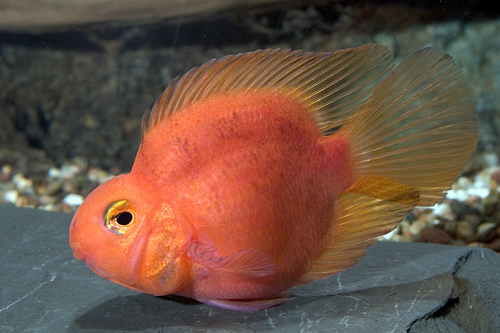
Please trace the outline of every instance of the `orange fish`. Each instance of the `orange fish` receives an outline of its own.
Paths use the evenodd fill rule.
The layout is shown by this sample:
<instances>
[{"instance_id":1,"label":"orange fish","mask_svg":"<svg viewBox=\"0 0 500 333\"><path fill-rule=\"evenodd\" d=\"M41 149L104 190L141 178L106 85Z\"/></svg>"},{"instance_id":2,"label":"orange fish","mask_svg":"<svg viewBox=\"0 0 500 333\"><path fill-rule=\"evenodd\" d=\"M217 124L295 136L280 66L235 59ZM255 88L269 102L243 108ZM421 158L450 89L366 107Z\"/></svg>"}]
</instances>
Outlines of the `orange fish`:
<instances>
[{"instance_id":1,"label":"orange fish","mask_svg":"<svg viewBox=\"0 0 500 333\"><path fill-rule=\"evenodd\" d=\"M75 258L83 260L97 274L127 288L155 295L177 294L226 309L246 311L263 309L290 300L284 293L289 288L329 277L356 264L377 237L394 229L399 221L416 205L432 205L441 199L475 148L478 138L478 129L473 99L462 74L450 56L434 48L418 50L393 70L392 53L386 48L375 44L327 53L305 53L287 50L262 50L213 60L173 81L144 118L142 142L131 172L111 179L93 191L74 215L70 229L70 242Z\"/></svg>"}]
</instances>

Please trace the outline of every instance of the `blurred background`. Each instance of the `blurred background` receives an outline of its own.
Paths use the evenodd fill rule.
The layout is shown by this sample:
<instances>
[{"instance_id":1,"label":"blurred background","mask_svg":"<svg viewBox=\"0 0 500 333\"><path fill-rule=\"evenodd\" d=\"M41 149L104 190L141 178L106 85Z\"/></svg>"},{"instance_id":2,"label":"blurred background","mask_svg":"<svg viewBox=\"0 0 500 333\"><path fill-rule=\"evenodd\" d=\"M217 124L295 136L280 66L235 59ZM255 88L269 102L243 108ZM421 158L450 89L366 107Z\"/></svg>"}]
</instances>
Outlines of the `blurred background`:
<instances>
[{"instance_id":1,"label":"blurred background","mask_svg":"<svg viewBox=\"0 0 500 333\"><path fill-rule=\"evenodd\" d=\"M50 210L74 211L88 193L100 183L119 173L130 171L140 142L142 117L173 78L206 61L229 54L268 48L301 49L307 51L330 51L372 43L386 44L395 54L397 63L413 52L427 46L440 47L451 55L464 72L475 99L481 130L481 139L477 151L464 169L444 203L431 209L416 209L390 238L395 240L426 241L459 245L489 246L500 237L500 213L497 186L500 176L498 164L500 121L500 10L488 0L215 0L146 0L141 2L128 0L0 0L0 202Z\"/></svg>"}]
</instances>

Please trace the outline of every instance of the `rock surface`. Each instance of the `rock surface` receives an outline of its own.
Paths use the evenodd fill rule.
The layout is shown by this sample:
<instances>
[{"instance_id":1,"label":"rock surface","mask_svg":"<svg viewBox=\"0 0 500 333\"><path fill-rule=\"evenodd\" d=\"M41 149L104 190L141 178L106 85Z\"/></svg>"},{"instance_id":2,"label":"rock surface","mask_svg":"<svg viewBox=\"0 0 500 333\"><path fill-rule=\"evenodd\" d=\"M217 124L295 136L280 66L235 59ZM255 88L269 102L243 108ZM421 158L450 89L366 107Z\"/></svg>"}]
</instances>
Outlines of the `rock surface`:
<instances>
[{"instance_id":1,"label":"rock surface","mask_svg":"<svg viewBox=\"0 0 500 333\"><path fill-rule=\"evenodd\" d=\"M248 313L233 312L204 305L188 299L172 296L159 298L131 291L98 277L80 261L74 259L68 243L68 231L71 215L3 205L0 209L0 259L2 291L0 301L0 332L164 332L356 332L500 332L499 312L500 298L500 258L493 250L424 244L379 242L370 249L359 265L332 278L292 290L295 299L289 303L266 310Z\"/></svg>"}]
</instances>

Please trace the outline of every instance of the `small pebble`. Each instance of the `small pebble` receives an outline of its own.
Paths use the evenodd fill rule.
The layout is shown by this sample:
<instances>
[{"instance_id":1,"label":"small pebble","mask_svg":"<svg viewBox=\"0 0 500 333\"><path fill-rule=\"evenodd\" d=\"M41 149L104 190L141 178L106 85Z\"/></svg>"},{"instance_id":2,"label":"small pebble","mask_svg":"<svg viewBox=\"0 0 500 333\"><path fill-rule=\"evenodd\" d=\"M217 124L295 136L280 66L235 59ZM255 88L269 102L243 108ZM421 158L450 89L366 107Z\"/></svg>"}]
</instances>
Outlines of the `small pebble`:
<instances>
[{"instance_id":1,"label":"small pebble","mask_svg":"<svg viewBox=\"0 0 500 333\"><path fill-rule=\"evenodd\" d=\"M467 190L467 194L470 196L477 196L481 198L486 198L490 193L490 189L488 188L484 188L471 188Z\"/></svg>"},{"instance_id":2,"label":"small pebble","mask_svg":"<svg viewBox=\"0 0 500 333\"><path fill-rule=\"evenodd\" d=\"M445 231L437 228L428 227L424 228L420 231L420 233L421 237L427 242L437 244L443 244L445 245L450 243L453 239L453 237Z\"/></svg>"},{"instance_id":3,"label":"small pebble","mask_svg":"<svg viewBox=\"0 0 500 333\"><path fill-rule=\"evenodd\" d=\"M65 183L61 180L56 180L51 182L50 182L45 189L44 194L48 195L50 196L58 193L61 191L64 184Z\"/></svg>"},{"instance_id":4,"label":"small pebble","mask_svg":"<svg viewBox=\"0 0 500 333\"><path fill-rule=\"evenodd\" d=\"M15 204L18 198L19 194L20 193L16 190L11 190L5 192L3 197L5 201L10 203Z\"/></svg>"},{"instance_id":5,"label":"small pebble","mask_svg":"<svg viewBox=\"0 0 500 333\"><path fill-rule=\"evenodd\" d=\"M488 234L497 227L496 224L497 223L490 222L486 222L481 224L480 224L477 229L477 234L480 239L485 239Z\"/></svg>"},{"instance_id":6,"label":"small pebble","mask_svg":"<svg viewBox=\"0 0 500 333\"><path fill-rule=\"evenodd\" d=\"M478 172L474 178L473 188L482 188L489 189L491 181L491 176L490 178L491 173L486 170L488 169L483 169L485 170L481 170L479 173Z\"/></svg>"},{"instance_id":7,"label":"small pebble","mask_svg":"<svg viewBox=\"0 0 500 333\"><path fill-rule=\"evenodd\" d=\"M497 227L489 232L486 237L486 242L488 242L489 243L498 238L500 238L500 227Z\"/></svg>"},{"instance_id":8,"label":"small pebble","mask_svg":"<svg viewBox=\"0 0 500 333\"><path fill-rule=\"evenodd\" d=\"M60 210L57 204L49 204L45 205L38 207L43 210L50 211L60 211Z\"/></svg>"},{"instance_id":9,"label":"small pebble","mask_svg":"<svg viewBox=\"0 0 500 333\"><path fill-rule=\"evenodd\" d=\"M467 200L469 196L469 194L467 190L463 189L459 189L453 190L454 189L447 191L447 198L450 199L462 201L462 202Z\"/></svg>"},{"instance_id":10,"label":"small pebble","mask_svg":"<svg viewBox=\"0 0 500 333\"><path fill-rule=\"evenodd\" d=\"M104 170L98 168L92 167L94 168L90 168L88 174L89 180L96 182L100 184L101 184L110 179L114 176Z\"/></svg>"},{"instance_id":11,"label":"small pebble","mask_svg":"<svg viewBox=\"0 0 500 333\"><path fill-rule=\"evenodd\" d=\"M61 168L59 177L65 179L70 179L79 172L79 168L77 165L71 164L64 164Z\"/></svg>"},{"instance_id":12,"label":"small pebble","mask_svg":"<svg viewBox=\"0 0 500 333\"><path fill-rule=\"evenodd\" d=\"M447 220L454 220L456 219L456 215L452 210L450 206L447 202L443 202L434 206L434 214L437 216Z\"/></svg>"},{"instance_id":13,"label":"small pebble","mask_svg":"<svg viewBox=\"0 0 500 333\"><path fill-rule=\"evenodd\" d=\"M450 208L453 213L460 219L463 218L468 207L466 204L458 200L451 200L449 203Z\"/></svg>"},{"instance_id":14,"label":"small pebble","mask_svg":"<svg viewBox=\"0 0 500 333\"><path fill-rule=\"evenodd\" d=\"M27 179L21 174L17 174L12 177L12 180L15 184L17 188L20 192L27 193L32 193L34 192L33 187L33 182L31 179Z\"/></svg>"},{"instance_id":15,"label":"small pebble","mask_svg":"<svg viewBox=\"0 0 500 333\"><path fill-rule=\"evenodd\" d=\"M87 171L88 169L88 163L87 159L83 156L75 156L72 160L73 163L77 166L79 171L83 173Z\"/></svg>"},{"instance_id":16,"label":"small pebble","mask_svg":"<svg viewBox=\"0 0 500 333\"><path fill-rule=\"evenodd\" d=\"M457 230L458 225L458 221L445 221L443 225L443 230L447 232L447 233L451 235L455 235Z\"/></svg>"},{"instance_id":17,"label":"small pebble","mask_svg":"<svg viewBox=\"0 0 500 333\"><path fill-rule=\"evenodd\" d=\"M399 227L401 231L400 232L403 236L404 237L410 238L412 235L409 229L410 228L410 224L406 219L401 222L400 221Z\"/></svg>"},{"instance_id":18,"label":"small pebble","mask_svg":"<svg viewBox=\"0 0 500 333\"><path fill-rule=\"evenodd\" d=\"M4 165L0 170L0 182L6 182L10 180L11 179L12 167L8 165Z\"/></svg>"},{"instance_id":19,"label":"small pebble","mask_svg":"<svg viewBox=\"0 0 500 333\"><path fill-rule=\"evenodd\" d=\"M12 175L12 166L8 165L3 165L0 171L0 172L5 175L10 176Z\"/></svg>"},{"instance_id":20,"label":"small pebble","mask_svg":"<svg viewBox=\"0 0 500 333\"><path fill-rule=\"evenodd\" d=\"M458 189L463 189L465 190L472 187L473 183L472 182L468 177L462 177L464 176L460 177L459 177L456 182L452 188L456 187Z\"/></svg>"},{"instance_id":21,"label":"small pebble","mask_svg":"<svg viewBox=\"0 0 500 333\"><path fill-rule=\"evenodd\" d=\"M476 236L474 231L470 224L465 221L462 221L458 223L458 224L456 232L456 238L464 241L467 243L473 241Z\"/></svg>"},{"instance_id":22,"label":"small pebble","mask_svg":"<svg viewBox=\"0 0 500 333\"><path fill-rule=\"evenodd\" d=\"M395 229L388 233L382 236L381 235L382 239L383 240L391 240L393 237L397 232L397 228Z\"/></svg>"},{"instance_id":23,"label":"small pebble","mask_svg":"<svg viewBox=\"0 0 500 333\"><path fill-rule=\"evenodd\" d=\"M484 205L484 209L483 213L486 215L491 215L495 210L499 202L499 199L497 195L493 193L484 198L482 204Z\"/></svg>"},{"instance_id":24,"label":"small pebble","mask_svg":"<svg viewBox=\"0 0 500 333\"><path fill-rule=\"evenodd\" d=\"M52 205L56 204L60 199L57 197L44 194L45 195L41 195L38 199L39 204L43 206Z\"/></svg>"},{"instance_id":25,"label":"small pebble","mask_svg":"<svg viewBox=\"0 0 500 333\"><path fill-rule=\"evenodd\" d=\"M474 247L480 247L480 248L484 247L484 243L475 241L476 242L471 242L467 244L467 246Z\"/></svg>"},{"instance_id":26,"label":"small pebble","mask_svg":"<svg viewBox=\"0 0 500 333\"><path fill-rule=\"evenodd\" d=\"M74 211L72 207L72 206L69 205L63 202L60 205L60 211L65 212L72 212Z\"/></svg>"},{"instance_id":27,"label":"small pebble","mask_svg":"<svg viewBox=\"0 0 500 333\"><path fill-rule=\"evenodd\" d=\"M71 194L73 193L69 194L63 198L62 202L70 206L78 206L82 204L84 199L83 196L76 194Z\"/></svg>"},{"instance_id":28,"label":"small pebble","mask_svg":"<svg viewBox=\"0 0 500 333\"><path fill-rule=\"evenodd\" d=\"M487 165L492 166L498 166L499 164L499 159L496 153L483 153L482 156L483 159Z\"/></svg>"},{"instance_id":29,"label":"small pebble","mask_svg":"<svg viewBox=\"0 0 500 333\"><path fill-rule=\"evenodd\" d=\"M495 180L498 183L500 183L500 170L497 170L490 174L491 179Z\"/></svg>"},{"instance_id":30,"label":"small pebble","mask_svg":"<svg viewBox=\"0 0 500 333\"><path fill-rule=\"evenodd\" d=\"M53 167L51 167L48 171L48 177L57 179L60 178L61 178L61 173L60 169Z\"/></svg>"},{"instance_id":31,"label":"small pebble","mask_svg":"<svg viewBox=\"0 0 500 333\"><path fill-rule=\"evenodd\" d=\"M65 181L63 184L63 191L67 193L73 193L77 192L77 190L74 185L73 185L71 181Z\"/></svg>"},{"instance_id":32,"label":"small pebble","mask_svg":"<svg viewBox=\"0 0 500 333\"><path fill-rule=\"evenodd\" d=\"M38 204L38 200L37 200L26 195L19 195L15 203L16 206L21 207L27 207L36 208Z\"/></svg>"},{"instance_id":33,"label":"small pebble","mask_svg":"<svg viewBox=\"0 0 500 333\"><path fill-rule=\"evenodd\" d=\"M464 220L465 221L470 224L475 231L476 231L482 220L480 216L479 215L479 211L478 214L469 214L465 215Z\"/></svg>"},{"instance_id":34,"label":"small pebble","mask_svg":"<svg viewBox=\"0 0 500 333\"><path fill-rule=\"evenodd\" d=\"M425 220L428 225L436 225L441 223L441 222L435 213L431 211L432 212L426 212L425 215Z\"/></svg>"},{"instance_id":35,"label":"small pebble","mask_svg":"<svg viewBox=\"0 0 500 333\"><path fill-rule=\"evenodd\" d=\"M461 240L455 239L454 239L447 245L456 246L466 246L467 244L467 243Z\"/></svg>"},{"instance_id":36,"label":"small pebble","mask_svg":"<svg viewBox=\"0 0 500 333\"><path fill-rule=\"evenodd\" d=\"M410 242L410 238L407 238L402 235L398 234L394 234L390 240L394 242Z\"/></svg>"},{"instance_id":37,"label":"small pebble","mask_svg":"<svg viewBox=\"0 0 500 333\"><path fill-rule=\"evenodd\" d=\"M419 236L421 232L422 229L426 227L426 222L421 220L416 220L409 226L409 230L412 236Z\"/></svg>"},{"instance_id":38,"label":"small pebble","mask_svg":"<svg viewBox=\"0 0 500 333\"><path fill-rule=\"evenodd\" d=\"M71 185L74 187L72 188L80 189L85 188L90 182L89 178L86 174L80 173L78 174L76 174L71 180Z\"/></svg>"},{"instance_id":39,"label":"small pebble","mask_svg":"<svg viewBox=\"0 0 500 333\"><path fill-rule=\"evenodd\" d=\"M490 249L494 251L500 251L500 238L497 238L492 242L488 244L484 244L484 247Z\"/></svg>"}]
</instances>

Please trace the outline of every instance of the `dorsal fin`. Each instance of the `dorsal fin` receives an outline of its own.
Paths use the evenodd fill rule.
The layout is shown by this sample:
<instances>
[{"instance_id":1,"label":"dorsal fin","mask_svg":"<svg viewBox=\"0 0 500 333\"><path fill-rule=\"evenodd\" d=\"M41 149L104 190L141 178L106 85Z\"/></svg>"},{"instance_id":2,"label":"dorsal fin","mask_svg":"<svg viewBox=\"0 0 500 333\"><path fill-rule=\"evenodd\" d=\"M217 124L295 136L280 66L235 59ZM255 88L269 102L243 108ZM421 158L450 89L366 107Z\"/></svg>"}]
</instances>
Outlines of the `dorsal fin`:
<instances>
[{"instance_id":1,"label":"dorsal fin","mask_svg":"<svg viewBox=\"0 0 500 333\"><path fill-rule=\"evenodd\" d=\"M216 60L212 60L199 67L195 67L180 78L175 78L157 100L150 113L144 114L142 128L142 137L151 129L177 111L195 102L211 96L236 92L262 90L290 94L311 111L318 123L319 128L324 134L330 129L342 125L345 119L358 110L360 106L373 92L376 86L392 69L392 54L386 47L374 44L332 52L317 53L275 49L269 49L228 56Z\"/></svg>"}]
</instances>

